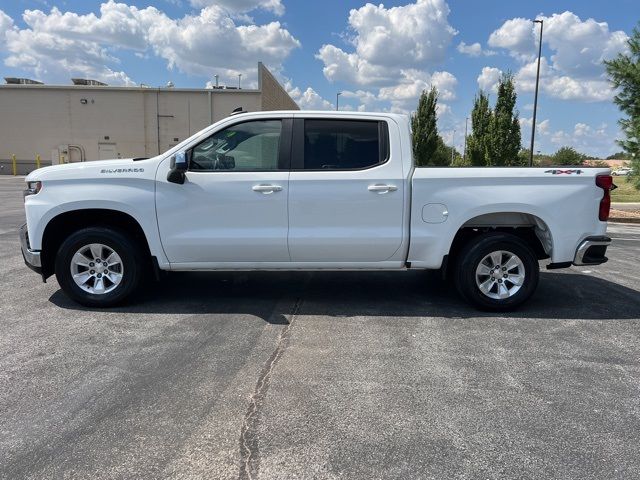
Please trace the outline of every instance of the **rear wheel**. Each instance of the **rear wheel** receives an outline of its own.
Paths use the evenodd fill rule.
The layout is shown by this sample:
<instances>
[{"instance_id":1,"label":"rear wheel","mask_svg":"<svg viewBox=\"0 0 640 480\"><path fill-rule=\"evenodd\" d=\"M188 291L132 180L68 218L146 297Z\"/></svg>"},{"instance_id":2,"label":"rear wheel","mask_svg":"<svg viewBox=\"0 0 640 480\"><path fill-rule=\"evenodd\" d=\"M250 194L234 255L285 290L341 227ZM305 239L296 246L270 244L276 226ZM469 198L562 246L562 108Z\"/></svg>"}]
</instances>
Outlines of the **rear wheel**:
<instances>
[{"instance_id":1,"label":"rear wheel","mask_svg":"<svg viewBox=\"0 0 640 480\"><path fill-rule=\"evenodd\" d=\"M482 309L501 311L513 310L527 300L536 290L539 278L539 265L535 254L529 246L518 237L505 233L489 233L477 237L469 241L460 252L454 273L454 280L458 291L468 302Z\"/></svg>"},{"instance_id":2,"label":"rear wheel","mask_svg":"<svg viewBox=\"0 0 640 480\"><path fill-rule=\"evenodd\" d=\"M93 307L108 307L121 303L137 289L142 273L142 263L143 254L138 244L127 235L117 230L101 227L90 227L78 231L69 236L61 245L56 257L55 270L57 280L63 290L70 298L83 305Z\"/></svg>"}]
</instances>

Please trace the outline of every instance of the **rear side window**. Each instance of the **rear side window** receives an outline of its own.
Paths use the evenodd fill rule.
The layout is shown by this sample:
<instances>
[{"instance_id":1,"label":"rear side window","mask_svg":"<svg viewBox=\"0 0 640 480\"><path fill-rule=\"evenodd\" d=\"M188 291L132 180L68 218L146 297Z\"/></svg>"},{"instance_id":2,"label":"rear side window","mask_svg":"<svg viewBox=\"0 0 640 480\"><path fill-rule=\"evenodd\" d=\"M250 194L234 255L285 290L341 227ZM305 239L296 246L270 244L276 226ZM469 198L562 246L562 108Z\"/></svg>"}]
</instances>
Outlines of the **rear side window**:
<instances>
[{"instance_id":1,"label":"rear side window","mask_svg":"<svg viewBox=\"0 0 640 480\"><path fill-rule=\"evenodd\" d=\"M388 158L388 134L386 122L349 120L304 119L304 170L352 170L369 168L385 162Z\"/></svg>"}]
</instances>

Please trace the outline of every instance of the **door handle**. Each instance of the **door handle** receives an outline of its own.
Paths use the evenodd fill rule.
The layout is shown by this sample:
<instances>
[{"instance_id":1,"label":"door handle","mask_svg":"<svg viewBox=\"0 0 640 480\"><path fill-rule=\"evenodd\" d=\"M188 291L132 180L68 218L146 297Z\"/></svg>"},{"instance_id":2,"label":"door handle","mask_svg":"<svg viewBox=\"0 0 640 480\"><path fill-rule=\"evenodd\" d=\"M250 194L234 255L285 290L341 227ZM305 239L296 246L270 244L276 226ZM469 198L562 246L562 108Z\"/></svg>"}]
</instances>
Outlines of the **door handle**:
<instances>
[{"instance_id":1,"label":"door handle","mask_svg":"<svg viewBox=\"0 0 640 480\"><path fill-rule=\"evenodd\" d=\"M380 194L384 194L390 192L398 190L397 186L389 184L376 184L374 185L369 185L368 188L369 191L374 192Z\"/></svg>"},{"instance_id":2,"label":"door handle","mask_svg":"<svg viewBox=\"0 0 640 480\"><path fill-rule=\"evenodd\" d=\"M282 190L282 187L278 185L260 184L258 185L254 185L252 188L253 191L258 192L265 194L271 194Z\"/></svg>"}]
</instances>

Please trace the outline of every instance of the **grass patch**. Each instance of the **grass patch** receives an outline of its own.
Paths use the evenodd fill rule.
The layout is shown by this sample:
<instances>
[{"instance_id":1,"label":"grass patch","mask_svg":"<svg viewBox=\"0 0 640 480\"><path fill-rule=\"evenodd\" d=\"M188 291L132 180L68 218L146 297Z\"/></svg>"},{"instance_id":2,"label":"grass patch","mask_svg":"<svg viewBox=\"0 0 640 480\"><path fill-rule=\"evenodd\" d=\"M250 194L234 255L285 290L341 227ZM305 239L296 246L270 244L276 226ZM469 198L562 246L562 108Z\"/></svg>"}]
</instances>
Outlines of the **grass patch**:
<instances>
[{"instance_id":1,"label":"grass patch","mask_svg":"<svg viewBox=\"0 0 640 480\"><path fill-rule=\"evenodd\" d=\"M618 188L613 191L611 195L613 202L640 202L640 190L636 189L628 177L620 176L613 176L614 183Z\"/></svg>"}]
</instances>

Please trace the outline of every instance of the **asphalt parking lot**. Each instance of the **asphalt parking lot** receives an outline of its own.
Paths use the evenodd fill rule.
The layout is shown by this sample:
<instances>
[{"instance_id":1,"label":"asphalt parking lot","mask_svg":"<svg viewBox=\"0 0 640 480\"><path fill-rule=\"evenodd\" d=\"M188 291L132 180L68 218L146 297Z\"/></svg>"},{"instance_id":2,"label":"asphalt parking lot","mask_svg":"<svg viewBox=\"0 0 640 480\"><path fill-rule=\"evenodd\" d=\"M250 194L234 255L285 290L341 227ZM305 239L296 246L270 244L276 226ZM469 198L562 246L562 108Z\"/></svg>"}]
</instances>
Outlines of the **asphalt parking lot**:
<instances>
[{"instance_id":1,"label":"asphalt parking lot","mask_svg":"<svg viewBox=\"0 0 640 480\"><path fill-rule=\"evenodd\" d=\"M539 292L520 312L496 317L469 309L432 273L331 273L171 274L158 284L151 284L136 304L107 311L89 310L72 303L60 292L54 278L45 283L23 265L16 230L23 221L22 179L0 177L0 479L194 478L227 479L349 478L354 479L395 478L527 478L624 479L640 477L640 226L612 225L609 234L615 239L605 266L542 273Z\"/></svg>"}]
</instances>

